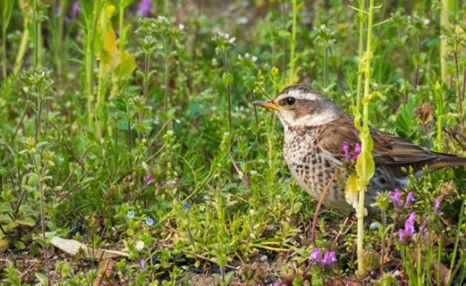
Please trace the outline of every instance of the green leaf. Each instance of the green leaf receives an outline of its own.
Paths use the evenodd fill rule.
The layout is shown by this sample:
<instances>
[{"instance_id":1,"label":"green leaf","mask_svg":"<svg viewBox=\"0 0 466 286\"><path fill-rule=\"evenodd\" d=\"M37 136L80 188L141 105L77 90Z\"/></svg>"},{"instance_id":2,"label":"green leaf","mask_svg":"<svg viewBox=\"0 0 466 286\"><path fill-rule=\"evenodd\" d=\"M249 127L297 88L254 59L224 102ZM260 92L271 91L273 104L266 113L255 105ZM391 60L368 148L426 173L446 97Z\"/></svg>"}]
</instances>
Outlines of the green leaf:
<instances>
[{"instance_id":1,"label":"green leaf","mask_svg":"<svg viewBox=\"0 0 466 286\"><path fill-rule=\"evenodd\" d=\"M11 204L7 203L1 203L0 206L0 213L4 213L13 212L13 210L11 206Z\"/></svg>"},{"instance_id":2,"label":"green leaf","mask_svg":"<svg viewBox=\"0 0 466 286\"><path fill-rule=\"evenodd\" d=\"M15 221L20 225L26 226L33 227L36 225L36 221L33 218L29 217L24 217Z\"/></svg>"},{"instance_id":3,"label":"green leaf","mask_svg":"<svg viewBox=\"0 0 466 286\"><path fill-rule=\"evenodd\" d=\"M47 276L41 273L35 273L36 278L38 279L40 284L43 285L49 285L49 281Z\"/></svg>"},{"instance_id":4,"label":"green leaf","mask_svg":"<svg viewBox=\"0 0 466 286\"><path fill-rule=\"evenodd\" d=\"M134 55L125 50L120 56L120 61L114 71L114 75L117 79L118 80L122 80L127 78L131 75L134 70L136 66Z\"/></svg>"},{"instance_id":5,"label":"green leaf","mask_svg":"<svg viewBox=\"0 0 466 286\"><path fill-rule=\"evenodd\" d=\"M414 137L418 129L418 125L415 117L414 110L416 106L416 100L414 95L410 95L407 102L398 114L396 118L396 132L401 136L410 140L414 139Z\"/></svg>"},{"instance_id":6,"label":"green leaf","mask_svg":"<svg viewBox=\"0 0 466 286\"><path fill-rule=\"evenodd\" d=\"M367 150L365 150L359 154L356 165L356 170L360 180L363 186L367 186L375 171L375 165L371 152Z\"/></svg>"}]
</instances>

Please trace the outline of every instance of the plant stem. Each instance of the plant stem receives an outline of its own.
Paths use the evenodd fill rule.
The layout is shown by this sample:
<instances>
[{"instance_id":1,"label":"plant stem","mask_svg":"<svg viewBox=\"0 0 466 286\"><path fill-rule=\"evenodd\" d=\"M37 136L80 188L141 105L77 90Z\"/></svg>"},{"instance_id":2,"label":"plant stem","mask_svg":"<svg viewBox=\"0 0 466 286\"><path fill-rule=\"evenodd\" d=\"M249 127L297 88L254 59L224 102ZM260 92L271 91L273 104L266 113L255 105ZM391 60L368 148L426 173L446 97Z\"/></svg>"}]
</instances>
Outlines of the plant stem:
<instances>
[{"instance_id":1,"label":"plant stem","mask_svg":"<svg viewBox=\"0 0 466 286\"><path fill-rule=\"evenodd\" d=\"M45 173L45 165L42 174L36 159L33 153L31 156L35 166L37 175L38 175L38 181L37 186L40 192L40 213L41 229L43 242L43 246L45 266L45 274L49 279L49 258L48 254L46 236L45 213L45 194L44 189L42 184L43 176Z\"/></svg>"},{"instance_id":2,"label":"plant stem","mask_svg":"<svg viewBox=\"0 0 466 286\"><path fill-rule=\"evenodd\" d=\"M441 80L446 84L448 84L447 62L448 50L447 45L447 41L446 37L440 37L440 58L441 76ZM440 7L441 8L440 13L440 28L443 29L448 29L449 25L449 16L448 18L450 4L450 0L441 0Z\"/></svg>"},{"instance_id":3,"label":"plant stem","mask_svg":"<svg viewBox=\"0 0 466 286\"><path fill-rule=\"evenodd\" d=\"M327 43L325 43L324 52L324 87L327 87L329 82L328 75L328 52L329 52L328 48Z\"/></svg>"},{"instance_id":4,"label":"plant stem","mask_svg":"<svg viewBox=\"0 0 466 286\"><path fill-rule=\"evenodd\" d=\"M8 1L4 1L3 8L3 15L2 36L2 74L3 78L7 78L7 51L6 38L7 30L12 13L13 10L12 3Z\"/></svg>"},{"instance_id":5,"label":"plant stem","mask_svg":"<svg viewBox=\"0 0 466 286\"><path fill-rule=\"evenodd\" d=\"M92 85L93 77L93 72L92 70L93 66L94 44L94 40L98 17L97 16L98 7L100 6L99 0L96 0L93 11L90 16L86 14L86 45L85 62L86 84L87 103L88 121L88 125L90 129L93 125L93 120L94 114L93 101L94 101Z\"/></svg>"},{"instance_id":6,"label":"plant stem","mask_svg":"<svg viewBox=\"0 0 466 286\"><path fill-rule=\"evenodd\" d=\"M42 35L41 22L38 18L37 11L37 2L39 0L34 1L34 6L33 13L34 17L35 37L35 49L36 63L35 63L38 68L42 67Z\"/></svg>"},{"instance_id":7,"label":"plant stem","mask_svg":"<svg viewBox=\"0 0 466 286\"><path fill-rule=\"evenodd\" d=\"M295 58L296 38L297 14L298 10L299 10L297 0L292 0L293 7L292 16L292 33L290 43L290 57L289 74L289 78L288 80L289 84L293 83L294 81L295 67Z\"/></svg>"},{"instance_id":8,"label":"plant stem","mask_svg":"<svg viewBox=\"0 0 466 286\"><path fill-rule=\"evenodd\" d=\"M372 28L374 4L374 0L370 0L369 3L367 36L366 43L366 50L364 74L365 78L363 109L363 125L362 132L366 132L369 133L368 120L369 111L371 68L371 60L372 56L371 45ZM365 272L365 268L363 262L363 255L364 251L363 247L364 233L364 225L365 197L366 185L359 190L358 210L356 210L357 216L357 245L358 267L358 275L362 276ZM361 153L366 153L368 150L367 136L363 136L361 141ZM367 175L368 168L366 158L361 163L362 174ZM369 182L369 178L363 178L365 182Z\"/></svg>"},{"instance_id":9,"label":"plant stem","mask_svg":"<svg viewBox=\"0 0 466 286\"><path fill-rule=\"evenodd\" d=\"M29 36L29 32L28 25L29 19L27 15L29 11L29 9L28 9L25 1L19 1L23 16L23 30L20 44L17 55L15 60L14 73L15 75L19 73L25 53L26 53Z\"/></svg>"},{"instance_id":10,"label":"plant stem","mask_svg":"<svg viewBox=\"0 0 466 286\"><path fill-rule=\"evenodd\" d=\"M363 55L364 35L364 15L363 11L364 11L365 2L364 0L360 0L359 3L359 43L358 58L362 59ZM362 72L358 72L357 83L357 92L356 96L357 100L356 105L358 112L361 112L360 108L361 104L361 96L362 76L363 76ZM362 71L363 67L363 62L359 59L358 67L358 71Z\"/></svg>"},{"instance_id":11,"label":"plant stem","mask_svg":"<svg viewBox=\"0 0 466 286\"><path fill-rule=\"evenodd\" d=\"M463 222L465 206L466 204L466 200L463 200L461 207L460 214L459 212L458 228L457 226L455 241L450 264L450 269L453 270L455 262L458 249L459 239L461 235L462 226ZM448 278L448 282L447 285L451 285L452 280L454 277L455 271L453 271Z\"/></svg>"}]
</instances>

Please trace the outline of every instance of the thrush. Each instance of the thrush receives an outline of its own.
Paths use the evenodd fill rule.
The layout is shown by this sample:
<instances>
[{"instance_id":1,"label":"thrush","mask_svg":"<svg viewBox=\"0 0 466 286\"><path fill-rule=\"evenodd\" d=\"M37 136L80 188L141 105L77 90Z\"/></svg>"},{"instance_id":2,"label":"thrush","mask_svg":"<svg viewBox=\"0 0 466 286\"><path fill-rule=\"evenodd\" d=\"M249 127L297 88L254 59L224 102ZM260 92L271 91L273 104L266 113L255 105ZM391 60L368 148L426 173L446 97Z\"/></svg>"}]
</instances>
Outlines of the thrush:
<instances>
[{"instance_id":1,"label":"thrush","mask_svg":"<svg viewBox=\"0 0 466 286\"><path fill-rule=\"evenodd\" d=\"M252 104L274 110L278 116L284 128L284 138L283 151L286 162L291 173L301 187L311 195L314 199L319 200L324 189L330 180L336 176L343 177L347 176L343 166L348 155L343 148L344 141L349 147L359 143L359 132L354 123L354 118L341 110L324 94L304 84L297 84L286 87L274 100L256 101ZM466 165L466 158L448 154L435 152L416 145L409 141L380 130L370 127L370 132L374 142L372 154L375 162L375 172L367 188L365 199L366 207L374 203L380 192L397 188L405 188L408 182L408 175L403 170L412 167L415 176L421 176L425 167L430 171L445 167ZM334 180L322 202L327 206L347 210L354 210L345 198L344 189L346 180Z\"/></svg>"}]
</instances>

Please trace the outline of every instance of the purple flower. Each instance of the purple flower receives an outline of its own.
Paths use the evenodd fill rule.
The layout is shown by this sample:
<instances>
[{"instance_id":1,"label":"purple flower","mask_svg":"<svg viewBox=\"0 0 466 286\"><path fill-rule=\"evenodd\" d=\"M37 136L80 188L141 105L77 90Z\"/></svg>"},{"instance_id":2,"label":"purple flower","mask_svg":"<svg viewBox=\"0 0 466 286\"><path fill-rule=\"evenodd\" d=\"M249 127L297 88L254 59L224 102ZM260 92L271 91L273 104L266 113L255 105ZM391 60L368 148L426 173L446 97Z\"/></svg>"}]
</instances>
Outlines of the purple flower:
<instances>
[{"instance_id":1,"label":"purple flower","mask_svg":"<svg viewBox=\"0 0 466 286\"><path fill-rule=\"evenodd\" d=\"M189 210L190 208L190 204L185 202L183 202L183 205L186 210Z\"/></svg>"},{"instance_id":2,"label":"purple flower","mask_svg":"<svg viewBox=\"0 0 466 286\"><path fill-rule=\"evenodd\" d=\"M324 258L322 260L322 264L325 265L327 265L333 263L337 261L335 256L335 252L333 251L327 251L326 253L325 251Z\"/></svg>"},{"instance_id":3,"label":"purple flower","mask_svg":"<svg viewBox=\"0 0 466 286\"><path fill-rule=\"evenodd\" d=\"M151 0L141 0L140 4L139 5L137 14L141 16L148 17L150 16L151 12Z\"/></svg>"},{"instance_id":4,"label":"purple flower","mask_svg":"<svg viewBox=\"0 0 466 286\"><path fill-rule=\"evenodd\" d=\"M342 142L343 148L343 150L345 154L345 160L348 160L349 158L349 143L345 141Z\"/></svg>"},{"instance_id":5,"label":"purple flower","mask_svg":"<svg viewBox=\"0 0 466 286\"><path fill-rule=\"evenodd\" d=\"M314 247L311 252L310 257L309 255L309 259L312 263L312 261L318 262L322 262L322 258L321 253L319 248L315 247Z\"/></svg>"},{"instance_id":6,"label":"purple flower","mask_svg":"<svg viewBox=\"0 0 466 286\"><path fill-rule=\"evenodd\" d=\"M405 233L403 229L401 227L398 232L399 240L401 242L403 242L405 237Z\"/></svg>"},{"instance_id":7,"label":"purple flower","mask_svg":"<svg viewBox=\"0 0 466 286\"><path fill-rule=\"evenodd\" d=\"M141 268L143 268L144 270L145 266L145 262L144 258L141 258L139 262L140 262Z\"/></svg>"},{"instance_id":8,"label":"purple flower","mask_svg":"<svg viewBox=\"0 0 466 286\"><path fill-rule=\"evenodd\" d=\"M75 1L74 3L73 1L71 15L71 20L74 21L76 20L77 12L78 14L80 4L79 1Z\"/></svg>"},{"instance_id":9,"label":"purple flower","mask_svg":"<svg viewBox=\"0 0 466 286\"><path fill-rule=\"evenodd\" d=\"M438 196L435 198L434 209L434 214L437 214L438 212L438 211L440 204L441 198L442 197Z\"/></svg>"},{"instance_id":10,"label":"purple flower","mask_svg":"<svg viewBox=\"0 0 466 286\"><path fill-rule=\"evenodd\" d=\"M415 201L414 194L414 192L410 191L412 192L409 192L406 198L406 201L404 207L405 208L407 207L410 201L413 202Z\"/></svg>"},{"instance_id":11,"label":"purple flower","mask_svg":"<svg viewBox=\"0 0 466 286\"><path fill-rule=\"evenodd\" d=\"M395 209L398 209L399 206L401 206L401 192L399 188L395 188L395 190L390 192L389 193L389 201L393 203Z\"/></svg>"},{"instance_id":12,"label":"purple flower","mask_svg":"<svg viewBox=\"0 0 466 286\"><path fill-rule=\"evenodd\" d=\"M147 185L153 178L152 174L150 173L148 174L147 174L145 178L146 182Z\"/></svg>"},{"instance_id":13,"label":"purple flower","mask_svg":"<svg viewBox=\"0 0 466 286\"><path fill-rule=\"evenodd\" d=\"M147 225L152 226L154 222L152 218L147 218L145 221Z\"/></svg>"},{"instance_id":14,"label":"purple flower","mask_svg":"<svg viewBox=\"0 0 466 286\"><path fill-rule=\"evenodd\" d=\"M415 223L415 218L416 212L412 212L409 216L405 223L405 235L409 236L416 232L415 231L414 225Z\"/></svg>"},{"instance_id":15,"label":"purple flower","mask_svg":"<svg viewBox=\"0 0 466 286\"><path fill-rule=\"evenodd\" d=\"M357 159L358 156L361 152L361 148L359 143L356 143L355 146L354 152L353 156L354 155L353 159Z\"/></svg>"},{"instance_id":16,"label":"purple flower","mask_svg":"<svg viewBox=\"0 0 466 286\"><path fill-rule=\"evenodd\" d=\"M421 233L425 236L427 234L428 228L428 224L426 219L422 225L419 230L420 230Z\"/></svg>"}]
</instances>

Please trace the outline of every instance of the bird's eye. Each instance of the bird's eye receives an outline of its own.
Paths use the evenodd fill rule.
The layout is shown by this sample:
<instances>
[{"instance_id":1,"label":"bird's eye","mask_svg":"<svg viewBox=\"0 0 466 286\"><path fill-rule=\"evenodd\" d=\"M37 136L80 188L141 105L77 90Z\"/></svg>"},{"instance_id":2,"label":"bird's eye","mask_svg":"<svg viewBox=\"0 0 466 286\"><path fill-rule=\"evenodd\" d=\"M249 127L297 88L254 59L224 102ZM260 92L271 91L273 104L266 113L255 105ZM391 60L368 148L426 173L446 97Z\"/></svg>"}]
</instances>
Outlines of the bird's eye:
<instances>
[{"instance_id":1,"label":"bird's eye","mask_svg":"<svg viewBox=\"0 0 466 286\"><path fill-rule=\"evenodd\" d=\"M293 97L287 97L286 99L286 103L289 105L293 105L296 101L297 100Z\"/></svg>"}]
</instances>

